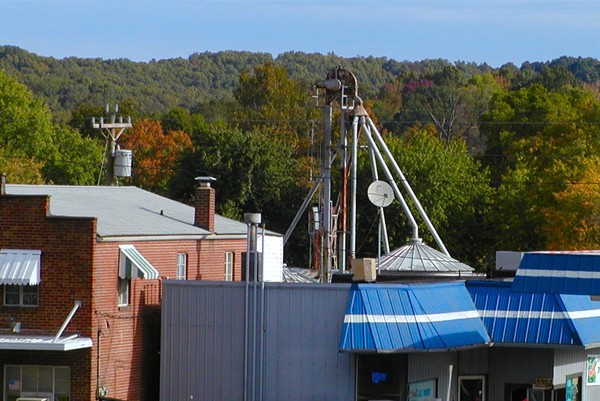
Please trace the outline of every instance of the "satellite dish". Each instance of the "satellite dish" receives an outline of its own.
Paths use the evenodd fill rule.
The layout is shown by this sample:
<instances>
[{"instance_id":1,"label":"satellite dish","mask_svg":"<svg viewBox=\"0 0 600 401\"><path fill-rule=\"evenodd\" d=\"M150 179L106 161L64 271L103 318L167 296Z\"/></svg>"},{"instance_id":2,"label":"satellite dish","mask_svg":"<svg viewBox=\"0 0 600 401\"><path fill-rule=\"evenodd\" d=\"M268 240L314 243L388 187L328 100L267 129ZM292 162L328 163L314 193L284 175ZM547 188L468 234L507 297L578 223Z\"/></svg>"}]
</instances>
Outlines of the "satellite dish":
<instances>
[{"instance_id":1,"label":"satellite dish","mask_svg":"<svg viewBox=\"0 0 600 401\"><path fill-rule=\"evenodd\" d=\"M392 187L386 182L377 180L371 183L369 186L367 191L369 200L376 206L381 207L386 207L390 205L394 199L394 195Z\"/></svg>"}]
</instances>

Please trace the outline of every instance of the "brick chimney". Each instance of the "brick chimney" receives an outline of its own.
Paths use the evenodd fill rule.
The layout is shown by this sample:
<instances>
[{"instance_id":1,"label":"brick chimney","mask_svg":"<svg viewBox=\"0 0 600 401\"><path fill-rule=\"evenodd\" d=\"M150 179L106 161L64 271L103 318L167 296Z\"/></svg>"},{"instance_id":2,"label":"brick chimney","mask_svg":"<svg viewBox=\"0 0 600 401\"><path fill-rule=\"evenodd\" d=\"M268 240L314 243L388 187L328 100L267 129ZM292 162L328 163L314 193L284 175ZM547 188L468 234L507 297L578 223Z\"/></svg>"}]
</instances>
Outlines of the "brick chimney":
<instances>
[{"instance_id":1,"label":"brick chimney","mask_svg":"<svg viewBox=\"0 0 600 401\"><path fill-rule=\"evenodd\" d=\"M215 189L211 187L211 182L217 180L212 177L204 176L194 178L199 183L195 190L194 203L195 210L194 221L194 225L205 229L211 233L214 233L215 197Z\"/></svg>"}]
</instances>

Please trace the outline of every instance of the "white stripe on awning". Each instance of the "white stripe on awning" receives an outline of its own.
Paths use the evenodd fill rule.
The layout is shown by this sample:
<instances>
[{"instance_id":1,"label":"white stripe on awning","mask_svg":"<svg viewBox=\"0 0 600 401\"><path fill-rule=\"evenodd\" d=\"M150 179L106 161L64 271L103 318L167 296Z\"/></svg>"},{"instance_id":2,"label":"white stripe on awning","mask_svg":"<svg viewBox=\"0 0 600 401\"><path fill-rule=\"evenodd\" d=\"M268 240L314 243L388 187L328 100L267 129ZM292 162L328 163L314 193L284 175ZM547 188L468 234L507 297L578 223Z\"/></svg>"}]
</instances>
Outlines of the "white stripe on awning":
<instances>
[{"instance_id":1,"label":"white stripe on awning","mask_svg":"<svg viewBox=\"0 0 600 401\"><path fill-rule=\"evenodd\" d=\"M157 270L146 260L142 254L138 252L136 248L132 245L120 245L119 277L123 279L132 278L157 279L159 275Z\"/></svg>"},{"instance_id":2,"label":"white stripe on awning","mask_svg":"<svg viewBox=\"0 0 600 401\"><path fill-rule=\"evenodd\" d=\"M2 249L0 252L0 284L7 285L38 285L40 282L40 264L41 250Z\"/></svg>"}]
</instances>

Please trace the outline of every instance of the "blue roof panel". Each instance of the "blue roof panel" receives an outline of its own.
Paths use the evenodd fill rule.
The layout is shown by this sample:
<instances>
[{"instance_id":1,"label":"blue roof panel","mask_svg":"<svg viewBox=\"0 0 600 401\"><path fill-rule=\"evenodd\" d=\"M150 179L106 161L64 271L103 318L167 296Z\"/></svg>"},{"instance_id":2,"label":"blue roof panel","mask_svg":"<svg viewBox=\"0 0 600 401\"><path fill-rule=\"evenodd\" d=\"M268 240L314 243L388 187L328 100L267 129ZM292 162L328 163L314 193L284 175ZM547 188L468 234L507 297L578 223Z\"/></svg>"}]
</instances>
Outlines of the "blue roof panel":
<instances>
[{"instance_id":1,"label":"blue roof panel","mask_svg":"<svg viewBox=\"0 0 600 401\"><path fill-rule=\"evenodd\" d=\"M406 285L394 284L381 285L377 284L354 284L351 289L340 341L340 350L359 352L399 352L453 349L463 347L488 344L490 340L483 326L471 299L463 283L444 283L442 284L410 284Z\"/></svg>"},{"instance_id":2,"label":"blue roof panel","mask_svg":"<svg viewBox=\"0 0 600 401\"><path fill-rule=\"evenodd\" d=\"M467 281L466 286L471 295L486 328L494 344L518 344L588 346L600 342L600 302L591 301L589 296L512 292L510 282L486 281Z\"/></svg>"},{"instance_id":3,"label":"blue roof panel","mask_svg":"<svg viewBox=\"0 0 600 401\"><path fill-rule=\"evenodd\" d=\"M600 295L600 251L575 251L571 252L533 252L524 254L513 282L512 291L535 293L554 293L584 295Z\"/></svg>"}]
</instances>

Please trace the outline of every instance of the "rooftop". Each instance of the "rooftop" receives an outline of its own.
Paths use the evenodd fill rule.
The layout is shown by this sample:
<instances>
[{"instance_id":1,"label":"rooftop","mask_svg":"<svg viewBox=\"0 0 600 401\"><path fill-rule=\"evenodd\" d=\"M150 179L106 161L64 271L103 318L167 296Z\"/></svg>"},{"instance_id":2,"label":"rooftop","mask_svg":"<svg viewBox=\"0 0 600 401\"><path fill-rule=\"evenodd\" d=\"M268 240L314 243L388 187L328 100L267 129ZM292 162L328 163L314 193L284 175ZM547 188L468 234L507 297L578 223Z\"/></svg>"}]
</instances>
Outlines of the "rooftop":
<instances>
[{"instance_id":1,"label":"rooftop","mask_svg":"<svg viewBox=\"0 0 600 401\"><path fill-rule=\"evenodd\" d=\"M194 208L184 204L133 186L69 186L47 185L6 185L6 195L50 195L49 213L53 216L76 217L89 217L97 219L97 234L103 238L131 236L139 237L166 236L205 236L211 234L206 230L194 225ZM246 224L215 214L215 235L246 235L247 230Z\"/></svg>"}]
</instances>

